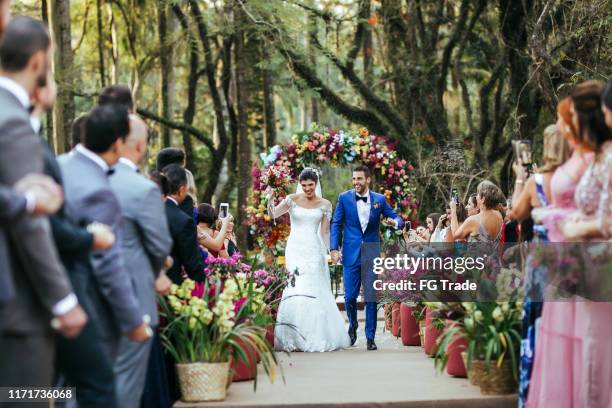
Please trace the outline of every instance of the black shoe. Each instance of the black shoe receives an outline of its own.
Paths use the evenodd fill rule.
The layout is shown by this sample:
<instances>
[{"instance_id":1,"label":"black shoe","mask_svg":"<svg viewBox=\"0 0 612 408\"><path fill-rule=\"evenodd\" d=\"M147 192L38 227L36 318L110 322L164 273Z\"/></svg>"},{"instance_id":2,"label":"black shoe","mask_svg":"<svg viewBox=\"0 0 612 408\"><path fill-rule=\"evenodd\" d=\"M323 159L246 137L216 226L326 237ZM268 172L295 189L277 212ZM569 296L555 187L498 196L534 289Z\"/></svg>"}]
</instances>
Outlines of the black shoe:
<instances>
[{"instance_id":1,"label":"black shoe","mask_svg":"<svg viewBox=\"0 0 612 408\"><path fill-rule=\"evenodd\" d=\"M356 343L357 337L356 332L356 328L349 328L348 333L350 340L350 345L352 346Z\"/></svg>"},{"instance_id":2,"label":"black shoe","mask_svg":"<svg viewBox=\"0 0 612 408\"><path fill-rule=\"evenodd\" d=\"M377 350L377 347L373 339L368 339L367 342L367 350Z\"/></svg>"}]
</instances>

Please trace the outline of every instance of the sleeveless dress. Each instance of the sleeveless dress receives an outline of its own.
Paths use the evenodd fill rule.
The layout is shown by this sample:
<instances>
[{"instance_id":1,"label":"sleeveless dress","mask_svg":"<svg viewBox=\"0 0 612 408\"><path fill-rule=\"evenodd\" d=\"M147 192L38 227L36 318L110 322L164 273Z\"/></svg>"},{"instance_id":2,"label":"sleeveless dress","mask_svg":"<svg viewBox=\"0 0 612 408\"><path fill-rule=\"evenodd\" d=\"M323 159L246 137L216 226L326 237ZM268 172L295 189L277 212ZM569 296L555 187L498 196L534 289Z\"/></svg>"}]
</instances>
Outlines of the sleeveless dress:
<instances>
[{"instance_id":1,"label":"sleeveless dress","mask_svg":"<svg viewBox=\"0 0 612 408\"><path fill-rule=\"evenodd\" d=\"M275 330L275 349L286 351L325 352L349 347L350 341L345 326L345 321L338 308L332 292L330 276L327 260L327 253L329 242L329 228L332 215L331 205L317 208L306 208L298 205L288 196L274 211L273 215L275 219L286 212L290 214L291 229L285 252L286 269L290 272L297 270L298 274L295 280L295 286L289 286L284 290L278 312Z\"/></svg>"},{"instance_id":2,"label":"sleeveless dress","mask_svg":"<svg viewBox=\"0 0 612 408\"><path fill-rule=\"evenodd\" d=\"M581 356L582 340L584 334L583 319L577 317L581 312L585 302L564 301L544 302L542 309L542 315L537 328L536 349L542 351L535 354L526 406L527 408L544 407L566 408L583 407L580 403L582 362ZM558 228L559 223L576 210L574 197L577 184L594 155L590 154L584 157L585 163L575 176L579 179L573 179L567 170L569 160L555 171L551 179L551 194L552 204L548 213L543 220L547 230L549 241L554 242L564 242L565 238ZM580 154L575 151L572 156Z\"/></svg>"},{"instance_id":3,"label":"sleeveless dress","mask_svg":"<svg viewBox=\"0 0 612 408\"><path fill-rule=\"evenodd\" d=\"M582 385L580 400L580 407L591 408L612 407L612 302L599 302L583 301L579 316L584 322L584 334L582 344L582 373L579 380ZM598 220L604 239L609 240L612 236L612 142L607 142L603 147L601 157L591 164L577 186L575 196L577 207L585 216L594 217Z\"/></svg>"},{"instance_id":4,"label":"sleeveless dress","mask_svg":"<svg viewBox=\"0 0 612 408\"><path fill-rule=\"evenodd\" d=\"M541 316L542 307L541 296L542 289L540 283L542 280L538 278L545 274L544 265L537 265L530 261L530 254L528 254L525 263L525 298L523 303L522 320L522 338L520 346L519 389L519 408L524 407L528 393L532 370L535 352L535 346L537 335L537 325ZM544 189L544 179L542 173L534 173L534 179L536 186L536 192L541 208L550 205ZM534 230L534 241L541 242L546 240L546 234L544 226L540 224L535 224L533 228Z\"/></svg>"}]
</instances>

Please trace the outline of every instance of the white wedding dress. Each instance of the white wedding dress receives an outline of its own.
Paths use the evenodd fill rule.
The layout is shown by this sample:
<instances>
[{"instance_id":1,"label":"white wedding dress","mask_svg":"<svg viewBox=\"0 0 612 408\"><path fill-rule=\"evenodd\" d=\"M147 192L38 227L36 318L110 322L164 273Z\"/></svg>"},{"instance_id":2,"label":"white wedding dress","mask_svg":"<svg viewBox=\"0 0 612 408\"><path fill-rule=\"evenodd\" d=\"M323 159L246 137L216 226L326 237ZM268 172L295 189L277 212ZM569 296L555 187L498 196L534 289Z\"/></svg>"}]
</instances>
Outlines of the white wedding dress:
<instances>
[{"instance_id":1,"label":"white wedding dress","mask_svg":"<svg viewBox=\"0 0 612 408\"><path fill-rule=\"evenodd\" d=\"M348 347L350 342L344 320L337 306L331 290L329 269L327 263L327 249L329 245L329 232L332 213L331 205L314 208L306 208L298 205L288 196L272 211L275 218L287 212L290 214L291 228L285 251L286 267L288 271L298 271L294 287L289 286L284 290L278 312L275 330L275 349L287 351L324 352Z\"/></svg>"}]
</instances>

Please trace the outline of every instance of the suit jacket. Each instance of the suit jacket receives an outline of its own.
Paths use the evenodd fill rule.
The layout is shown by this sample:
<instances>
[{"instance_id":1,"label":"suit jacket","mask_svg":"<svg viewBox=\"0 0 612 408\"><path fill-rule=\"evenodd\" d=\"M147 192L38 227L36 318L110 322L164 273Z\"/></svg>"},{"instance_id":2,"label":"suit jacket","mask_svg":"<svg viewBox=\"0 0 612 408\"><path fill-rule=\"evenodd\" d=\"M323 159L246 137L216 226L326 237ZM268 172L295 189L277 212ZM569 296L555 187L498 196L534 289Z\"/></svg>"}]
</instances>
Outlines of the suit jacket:
<instances>
[{"instance_id":1,"label":"suit jacket","mask_svg":"<svg viewBox=\"0 0 612 408\"><path fill-rule=\"evenodd\" d=\"M127 333L142 323L142 317L131 281L124 267L121 246L121 211L119 203L112 191L106 172L96 163L78 151L74 149L71 153L60 156L58 160L62 173L66 198L65 205L67 215L81 226L85 226L93 222L101 222L111 227L117 239L114 245L106 251L93 251L88 260L74 262L68 267L70 276L76 292L91 321L97 326L103 339L113 341L117 340L120 332Z\"/></svg>"},{"instance_id":2,"label":"suit jacket","mask_svg":"<svg viewBox=\"0 0 612 408\"><path fill-rule=\"evenodd\" d=\"M110 178L111 186L121 206L122 226L122 244L125 267L136 290L136 296L139 302L141 313L151 316L151 325L158 325L158 320L154 282L162 268L172 246L172 241L169 230L161 194L156 184L139 174L132 168L122 162L114 166L115 172Z\"/></svg>"},{"instance_id":3,"label":"suit jacket","mask_svg":"<svg viewBox=\"0 0 612 408\"><path fill-rule=\"evenodd\" d=\"M352 266L359 265L361 261L361 243L370 243L368 249L368 253L376 252L376 248L379 248L380 240L380 220L381 216L394 219L397 223L400 229L403 225L403 221L393 210L389 205L383 195L369 191L370 213L369 222L364 232L362 229L357 209L355 190L350 190L340 194L331 224L330 250L338 250L342 244L342 261L344 266Z\"/></svg>"},{"instance_id":4,"label":"suit jacket","mask_svg":"<svg viewBox=\"0 0 612 408\"><path fill-rule=\"evenodd\" d=\"M197 231L192 217L190 217L183 211L172 200L167 199L165 205L168 222L173 242L171 253L174 263L168 272L168 276L174 283L179 284L182 282L182 269L186 272L189 277L195 281L200 282L204 280L202 256L198 248L197 241Z\"/></svg>"},{"instance_id":5,"label":"suit jacket","mask_svg":"<svg viewBox=\"0 0 612 408\"><path fill-rule=\"evenodd\" d=\"M11 270L10 255L7 244L7 241L4 227L15 220L26 212L26 200L24 196L17 193L12 189L4 186L0 186L0 308L14 297L15 291Z\"/></svg>"},{"instance_id":6,"label":"suit jacket","mask_svg":"<svg viewBox=\"0 0 612 408\"><path fill-rule=\"evenodd\" d=\"M0 319L4 324L4 330L15 334L50 333L49 322L53 308L58 302L66 298L73 291L54 246L48 220L43 217L24 217L19 218L6 227L11 255L11 264L10 269L15 287L16 296L0 311ZM30 173L42 173L43 167L42 153L39 139L31 126L28 112L15 96L3 88L0 88L0 186L12 186L19 180Z\"/></svg>"},{"instance_id":7,"label":"suit jacket","mask_svg":"<svg viewBox=\"0 0 612 408\"><path fill-rule=\"evenodd\" d=\"M67 267L78 260L87 261L93 246L93 235L87 231L84 227L78 225L67 216L64 206L57 212L49 218L55 243L62 261ZM43 150L44 170L45 174L51 177L58 185L63 186L63 180L60 167L55 156L46 142L41 137L41 142Z\"/></svg>"}]
</instances>

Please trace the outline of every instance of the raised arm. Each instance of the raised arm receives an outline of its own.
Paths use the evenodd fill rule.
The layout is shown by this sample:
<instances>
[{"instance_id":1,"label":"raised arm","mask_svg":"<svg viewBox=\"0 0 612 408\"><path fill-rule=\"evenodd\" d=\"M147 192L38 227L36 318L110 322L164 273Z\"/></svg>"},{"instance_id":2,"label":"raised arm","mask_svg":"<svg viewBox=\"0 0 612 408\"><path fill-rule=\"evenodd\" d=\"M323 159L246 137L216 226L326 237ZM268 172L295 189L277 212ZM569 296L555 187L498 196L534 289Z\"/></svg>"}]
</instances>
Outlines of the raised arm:
<instances>
[{"instance_id":1,"label":"raised arm","mask_svg":"<svg viewBox=\"0 0 612 408\"><path fill-rule=\"evenodd\" d=\"M273 207L271 204L268 208L268 212L271 218L275 219L287 213L295 204L293 200L291 194L281 201L277 206ZM273 196L270 197L270 202L273 203Z\"/></svg>"}]
</instances>

